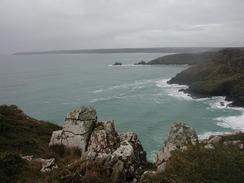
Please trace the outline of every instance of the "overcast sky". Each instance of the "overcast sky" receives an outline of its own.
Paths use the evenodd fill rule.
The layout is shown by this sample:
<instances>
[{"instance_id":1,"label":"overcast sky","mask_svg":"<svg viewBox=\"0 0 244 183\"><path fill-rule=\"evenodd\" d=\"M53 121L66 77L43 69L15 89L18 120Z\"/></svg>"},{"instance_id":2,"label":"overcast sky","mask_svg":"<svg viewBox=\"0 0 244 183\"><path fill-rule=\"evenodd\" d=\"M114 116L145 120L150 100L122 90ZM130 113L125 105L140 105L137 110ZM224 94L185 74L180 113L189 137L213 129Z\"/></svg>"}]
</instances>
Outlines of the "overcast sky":
<instances>
[{"instance_id":1,"label":"overcast sky","mask_svg":"<svg viewBox=\"0 0 244 183\"><path fill-rule=\"evenodd\" d=\"M145 47L215 46L244 46L244 0L0 0L0 53L8 53L20 51L26 51L66 49L99 48Z\"/></svg>"}]
</instances>

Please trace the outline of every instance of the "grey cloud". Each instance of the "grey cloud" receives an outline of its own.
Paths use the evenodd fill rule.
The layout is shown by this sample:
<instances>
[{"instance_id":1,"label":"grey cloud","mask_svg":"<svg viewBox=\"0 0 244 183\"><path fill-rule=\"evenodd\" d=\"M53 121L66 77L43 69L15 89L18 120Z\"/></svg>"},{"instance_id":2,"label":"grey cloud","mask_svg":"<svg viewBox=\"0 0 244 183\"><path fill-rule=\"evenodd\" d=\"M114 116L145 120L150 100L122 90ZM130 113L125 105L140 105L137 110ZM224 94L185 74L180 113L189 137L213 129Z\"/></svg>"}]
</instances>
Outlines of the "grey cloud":
<instances>
[{"instance_id":1,"label":"grey cloud","mask_svg":"<svg viewBox=\"0 0 244 183\"><path fill-rule=\"evenodd\" d=\"M243 46L244 42L243 29L244 31L244 0L206 0L202 1L196 0L156 0L152 1L146 0L33 0L0 0L0 53L9 53L17 51L64 49L95 48L143 47L170 46Z\"/></svg>"}]
</instances>

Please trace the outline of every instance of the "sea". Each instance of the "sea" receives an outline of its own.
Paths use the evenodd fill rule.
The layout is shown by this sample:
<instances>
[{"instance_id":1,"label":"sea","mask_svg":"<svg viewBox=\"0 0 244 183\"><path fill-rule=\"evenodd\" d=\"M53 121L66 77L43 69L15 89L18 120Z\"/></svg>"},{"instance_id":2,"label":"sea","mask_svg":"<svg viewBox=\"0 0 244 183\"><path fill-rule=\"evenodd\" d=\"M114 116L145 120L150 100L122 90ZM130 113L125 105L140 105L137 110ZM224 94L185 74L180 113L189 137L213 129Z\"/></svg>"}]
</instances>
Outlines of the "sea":
<instances>
[{"instance_id":1,"label":"sea","mask_svg":"<svg viewBox=\"0 0 244 183\"><path fill-rule=\"evenodd\" d=\"M142 144L147 153L148 159L153 161L158 150L161 149L172 125L177 122L183 122L195 128L201 139L208 137L210 135L244 129L244 109L236 107L228 107L229 102L224 101L224 97L218 97L194 99L178 90L187 87L183 85L170 85L166 82L178 73L187 68L187 65L162 65L146 66L133 64L142 61L149 61L161 56L168 55L167 53L122 53L118 54L72 54L28 55L4 55L0 56L0 104L14 104L18 106L26 113L30 116L38 119L52 122L62 126L67 113L80 106L92 106L96 108L99 121L110 120L114 120L115 125L118 132L122 132L129 131L137 133ZM122 62L123 66L112 66L116 62Z\"/></svg>"}]
</instances>

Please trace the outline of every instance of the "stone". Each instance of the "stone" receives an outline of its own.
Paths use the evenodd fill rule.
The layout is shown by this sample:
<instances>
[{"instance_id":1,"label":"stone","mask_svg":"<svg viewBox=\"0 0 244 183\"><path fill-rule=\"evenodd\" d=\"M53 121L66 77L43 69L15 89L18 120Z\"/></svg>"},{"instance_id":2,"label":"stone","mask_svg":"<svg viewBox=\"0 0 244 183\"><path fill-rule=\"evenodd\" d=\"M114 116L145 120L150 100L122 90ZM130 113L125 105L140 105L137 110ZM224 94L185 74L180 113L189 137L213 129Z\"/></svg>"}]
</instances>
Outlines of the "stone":
<instances>
[{"instance_id":1,"label":"stone","mask_svg":"<svg viewBox=\"0 0 244 183\"><path fill-rule=\"evenodd\" d=\"M214 144L208 144L204 145L204 148L207 149L214 149L216 148L212 145Z\"/></svg>"},{"instance_id":2,"label":"stone","mask_svg":"<svg viewBox=\"0 0 244 183\"><path fill-rule=\"evenodd\" d=\"M58 131L54 131L51 138L49 145L50 146L59 145L63 145L70 148L76 148L80 149L82 153L86 151L87 146L90 135L97 121L96 109L89 107L82 107L80 108L75 110L67 114L65 120L63 129Z\"/></svg>"},{"instance_id":3,"label":"stone","mask_svg":"<svg viewBox=\"0 0 244 183\"><path fill-rule=\"evenodd\" d=\"M129 142L132 146L134 151L134 155L137 161L141 163L144 162L146 162L146 153L143 148L141 143L136 133L130 132L125 132L118 135L120 136L120 140L123 141L125 140Z\"/></svg>"},{"instance_id":4,"label":"stone","mask_svg":"<svg viewBox=\"0 0 244 183\"><path fill-rule=\"evenodd\" d=\"M216 144L221 142L223 139L223 137L219 135L215 135L217 136L211 136L208 141L208 143Z\"/></svg>"},{"instance_id":5,"label":"stone","mask_svg":"<svg viewBox=\"0 0 244 183\"><path fill-rule=\"evenodd\" d=\"M196 131L192 128L188 126L184 123L175 123L171 128L168 138L166 139L164 148L159 151L157 155L156 161L157 171L160 172L164 171L166 167L167 161L169 160L171 156L173 151L178 150L182 150L180 151L186 150L189 145L195 145L199 143L198 138Z\"/></svg>"},{"instance_id":6,"label":"stone","mask_svg":"<svg viewBox=\"0 0 244 183\"><path fill-rule=\"evenodd\" d=\"M113 156L114 155L118 157L120 157L124 160L127 160L129 157L130 159L134 158L134 151L132 145L127 141L125 140L121 142L120 145L117 150L113 152Z\"/></svg>"},{"instance_id":7,"label":"stone","mask_svg":"<svg viewBox=\"0 0 244 183\"><path fill-rule=\"evenodd\" d=\"M28 161L32 161L33 159L33 155L27 155L25 156L21 156L21 158Z\"/></svg>"},{"instance_id":8,"label":"stone","mask_svg":"<svg viewBox=\"0 0 244 183\"><path fill-rule=\"evenodd\" d=\"M88 152L92 152L101 153L111 154L114 150L115 151L116 146L119 146L119 137L116 131L114 126L114 122L107 121L107 122L102 123L98 123L95 128L91 134L87 149Z\"/></svg>"},{"instance_id":9,"label":"stone","mask_svg":"<svg viewBox=\"0 0 244 183\"><path fill-rule=\"evenodd\" d=\"M55 159L53 158L49 159L45 159L40 158L36 159L35 160L42 163L42 167L40 171L43 173L49 172L54 169L57 169L58 167L55 162Z\"/></svg>"}]
</instances>

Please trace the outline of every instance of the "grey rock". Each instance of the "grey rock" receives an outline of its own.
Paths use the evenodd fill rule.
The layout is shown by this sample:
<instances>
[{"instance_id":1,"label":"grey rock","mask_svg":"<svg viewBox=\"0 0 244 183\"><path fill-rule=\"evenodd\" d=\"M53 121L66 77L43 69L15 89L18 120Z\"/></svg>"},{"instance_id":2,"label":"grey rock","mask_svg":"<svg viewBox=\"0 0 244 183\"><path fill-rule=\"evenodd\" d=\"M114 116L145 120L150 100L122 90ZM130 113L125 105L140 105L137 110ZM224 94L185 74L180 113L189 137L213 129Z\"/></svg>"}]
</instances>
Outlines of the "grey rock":
<instances>
[{"instance_id":1,"label":"grey rock","mask_svg":"<svg viewBox=\"0 0 244 183\"><path fill-rule=\"evenodd\" d=\"M165 144L164 148L159 151L157 155L156 161L157 171L160 172L164 171L166 167L167 162L170 158L172 154L172 152L176 150L180 150L182 151L187 149L187 146L191 145L195 145L199 143L198 141L198 137L195 130L184 123L177 123L172 126L168 137L166 141L165 140Z\"/></svg>"},{"instance_id":2,"label":"grey rock","mask_svg":"<svg viewBox=\"0 0 244 183\"><path fill-rule=\"evenodd\" d=\"M129 142L125 140L126 141L122 141L120 144L120 145L117 150L113 152L113 156L114 155L118 157L120 157L124 160L127 160L128 158L133 159L134 157L134 150L132 146Z\"/></svg>"},{"instance_id":3,"label":"grey rock","mask_svg":"<svg viewBox=\"0 0 244 183\"><path fill-rule=\"evenodd\" d=\"M114 150L115 151L116 146L119 146L119 137L114 127L114 122L111 122L107 121L109 122L99 123L96 126L96 127L91 134L87 149L88 152L92 152L101 153L111 154Z\"/></svg>"},{"instance_id":4,"label":"grey rock","mask_svg":"<svg viewBox=\"0 0 244 183\"><path fill-rule=\"evenodd\" d=\"M63 145L70 148L78 148L83 152L87 151L86 150L88 141L91 133L97 121L96 111L94 108L88 107L82 107L80 108L75 110L67 114L64 125L63 129L58 131L54 131L51 138L49 145L50 146L59 145Z\"/></svg>"},{"instance_id":5,"label":"grey rock","mask_svg":"<svg viewBox=\"0 0 244 183\"><path fill-rule=\"evenodd\" d=\"M203 148L208 149L215 149L214 145L212 144L207 144L203 146L205 147Z\"/></svg>"},{"instance_id":6,"label":"grey rock","mask_svg":"<svg viewBox=\"0 0 244 183\"><path fill-rule=\"evenodd\" d=\"M45 159L39 158L34 160L41 162L42 163L42 167L40 171L43 173L49 172L54 169L57 169L58 167L55 163L55 159L53 158L49 159Z\"/></svg>"}]
</instances>

